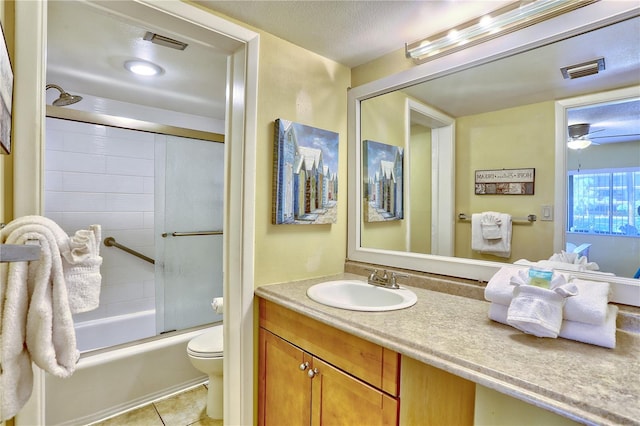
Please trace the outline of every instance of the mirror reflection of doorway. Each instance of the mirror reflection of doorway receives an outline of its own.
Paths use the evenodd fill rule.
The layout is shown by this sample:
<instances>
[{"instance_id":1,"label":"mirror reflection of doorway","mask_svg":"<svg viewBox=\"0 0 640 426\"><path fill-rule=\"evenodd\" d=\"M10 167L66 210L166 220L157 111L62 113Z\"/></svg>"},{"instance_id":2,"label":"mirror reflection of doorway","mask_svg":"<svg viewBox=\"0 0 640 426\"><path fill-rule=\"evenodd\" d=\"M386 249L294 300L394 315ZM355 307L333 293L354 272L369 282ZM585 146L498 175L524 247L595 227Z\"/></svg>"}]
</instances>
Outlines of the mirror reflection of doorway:
<instances>
[{"instance_id":1,"label":"mirror reflection of doorway","mask_svg":"<svg viewBox=\"0 0 640 426\"><path fill-rule=\"evenodd\" d=\"M595 262L600 271L626 277L634 277L640 267L640 188L640 97L612 100L603 99L596 102L567 109L567 119L566 196L565 251L587 257L588 262Z\"/></svg>"}]
</instances>

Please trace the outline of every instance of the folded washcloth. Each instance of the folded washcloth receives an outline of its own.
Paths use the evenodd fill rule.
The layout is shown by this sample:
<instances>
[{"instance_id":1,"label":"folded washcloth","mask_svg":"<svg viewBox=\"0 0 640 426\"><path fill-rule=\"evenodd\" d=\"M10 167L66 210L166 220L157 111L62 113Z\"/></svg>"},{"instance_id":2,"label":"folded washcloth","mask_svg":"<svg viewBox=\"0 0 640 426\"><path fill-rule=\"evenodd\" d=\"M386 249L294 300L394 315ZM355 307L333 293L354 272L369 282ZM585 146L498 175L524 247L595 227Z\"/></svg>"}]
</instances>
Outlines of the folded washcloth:
<instances>
[{"instance_id":1,"label":"folded washcloth","mask_svg":"<svg viewBox=\"0 0 640 426\"><path fill-rule=\"evenodd\" d=\"M588 324L574 321L564 320L562 322L558 337L604 347L609 348L615 348L616 344L616 320L618 307L614 305L608 305L607 310L607 314L605 322L599 325ZM489 318L494 321L508 325L507 319L509 307L501 304L491 303L489 309Z\"/></svg>"},{"instance_id":2,"label":"folded washcloth","mask_svg":"<svg viewBox=\"0 0 640 426\"><path fill-rule=\"evenodd\" d=\"M502 213L488 212L492 214L500 220L500 237L495 239L487 239L483 237L482 220L484 213L480 214L472 214L471 225L471 246L472 250L485 254L490 254L495 256L508 258L511 254L511 246L512 220L510 215Z\"/></svg>"},{"instance_id":3,"label":"folded washcloth","mask_svg":"<svg viewBox=\"0 0 640 426\"><path fill-rule=\"evenodd\" d=\"M487 240L500 239L502 238L502 233L500 228L501 220L498 213L492 212L484 212L481 216L481 230L483 238Z\"/></svg>"},{"instance_id":4,"label":"folded washcloth","mask_svg":"<svg viewBox=\"0 0 640 426\"><path fill-rule=\"evenodd\" d=\"M568 284L550 289L525 284L516 286L514 290L514 296L508 308L507 323L512 326L526 333L541 337L557 338L563 319L562 314L565 298L576 295L577 289L574 284Z\"/></svg>"},{"instance_id":5,"label":"folded washcloth","mask_svg":"<svg viewBox=\"0 0 640 426\"><path fill-rule=\"evenodd\" d=\"M590 281L573 278L569 281L577 286L577 294L566 301L563 310L563 319L597 325L605 321L609 298L610 286L609 282ZM510 305L514 290L513 284L528 284L528 268L517 267L509 265L501 268L489 281L485 289L484 295L486 300L506 306ZM550 286L551 289L565 285L568 275L554 270Z\"/></svg>"}]
</instances>

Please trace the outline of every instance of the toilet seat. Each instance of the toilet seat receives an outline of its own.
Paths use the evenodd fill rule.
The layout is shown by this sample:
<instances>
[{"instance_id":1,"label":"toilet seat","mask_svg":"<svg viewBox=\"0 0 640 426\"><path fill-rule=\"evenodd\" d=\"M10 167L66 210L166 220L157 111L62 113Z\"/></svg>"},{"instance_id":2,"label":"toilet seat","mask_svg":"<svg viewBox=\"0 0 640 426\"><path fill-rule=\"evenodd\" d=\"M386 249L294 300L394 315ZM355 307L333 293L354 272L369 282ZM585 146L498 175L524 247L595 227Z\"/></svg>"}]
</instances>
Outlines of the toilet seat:
<instances>
[{"instance_id":1,"label":"toilet seat","mask_svg":"<svg viewBox=\"0 0 640 426\"><path fill-rule=\"evenodd\" d=\"M217 326L212 329L203 333L189 341L187 348L188 354L196 357L205 358L223 358L223 326Z\"/></svg>"}]
</instances>

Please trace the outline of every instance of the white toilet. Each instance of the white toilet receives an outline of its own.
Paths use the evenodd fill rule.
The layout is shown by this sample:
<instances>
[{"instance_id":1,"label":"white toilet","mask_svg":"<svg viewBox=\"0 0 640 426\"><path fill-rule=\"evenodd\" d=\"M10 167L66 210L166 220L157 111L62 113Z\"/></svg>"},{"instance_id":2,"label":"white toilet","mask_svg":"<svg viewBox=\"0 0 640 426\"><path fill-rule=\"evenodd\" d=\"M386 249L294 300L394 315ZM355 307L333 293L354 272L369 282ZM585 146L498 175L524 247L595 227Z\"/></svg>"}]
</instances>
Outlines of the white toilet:
<instances>
[{"instance_id":1,"label":"white toilet","mask_svg":"<svg viewBox=\"0 0 640 426\"><path fill-rule=\"evenodd\" d=\"M211 418L216 419L223 419L223 328L220 324L203 333L189 341L187 348L187 353L192 364L195 368L209 376L206 414Z\"/></svg>"}]
</instances>

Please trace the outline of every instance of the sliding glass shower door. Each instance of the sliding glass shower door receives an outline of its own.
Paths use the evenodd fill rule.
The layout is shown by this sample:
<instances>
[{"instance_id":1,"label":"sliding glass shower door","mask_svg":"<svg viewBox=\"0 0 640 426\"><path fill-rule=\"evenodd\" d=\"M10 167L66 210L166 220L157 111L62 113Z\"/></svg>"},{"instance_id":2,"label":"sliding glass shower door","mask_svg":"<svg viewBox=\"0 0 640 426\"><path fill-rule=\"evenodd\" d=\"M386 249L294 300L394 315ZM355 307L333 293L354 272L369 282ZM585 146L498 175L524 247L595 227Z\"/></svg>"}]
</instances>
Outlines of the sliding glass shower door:
<instances>
[{"instance_id":1,"label":"sliding glass shower door","mask_svg":"<svg viewBox=\"0 0 640 426\"><path fill-rule=\"evenodd\" d=\"M156 288L156 309L158 333L182 329L222 320L222 315L215 314L211 306L213 297L222 297L223 223L224 175L224 144L171 136L167 136L166 144L157 144L155 181L156 189L155 229L156 251L155 278Z\"/></svg>"}]
</instances>

